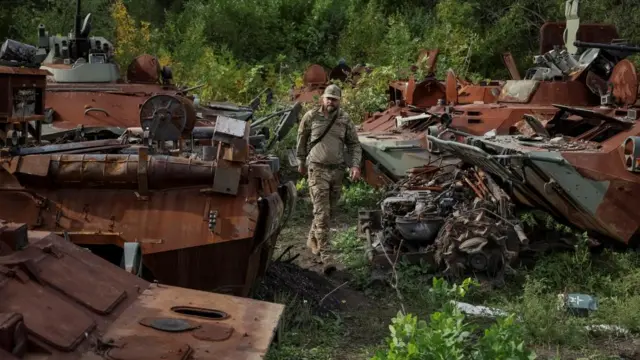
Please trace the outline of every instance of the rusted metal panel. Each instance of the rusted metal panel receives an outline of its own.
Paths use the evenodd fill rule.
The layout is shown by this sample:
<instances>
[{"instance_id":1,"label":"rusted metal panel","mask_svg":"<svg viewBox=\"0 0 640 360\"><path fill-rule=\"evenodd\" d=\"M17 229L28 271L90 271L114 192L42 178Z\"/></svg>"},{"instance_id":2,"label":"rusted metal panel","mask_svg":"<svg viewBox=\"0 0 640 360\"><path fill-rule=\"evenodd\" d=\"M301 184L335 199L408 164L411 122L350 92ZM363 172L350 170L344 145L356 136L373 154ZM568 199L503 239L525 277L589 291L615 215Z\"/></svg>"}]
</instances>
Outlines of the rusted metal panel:
<instances>
[{"instance_id":1,"label":"rusted metal panel","mask_svg":"<svg viewBox=\"0 0 640 360\"><path fill-rule=\"evenodd\" d=\"M18 168L16 173L29 188L43 198L46 205L23 192L1 191L1 198L6 207L0 208L0 215L13 220L28 223L31 227L65 234L75 243L88 245L111 244L122 247L125 242L140 242L144 263L158 280L168 283L202 289L232 286L232 293L246 295L244 288L254 282L256 277L249 277L252 282L245 284L248 269L254 266L248 256L255 247L272 248L273 242L263 243L257 223L260 212L257 199L261 196L277 195L277 179L271 171L269 165L258 162L244 167L247 171L235 183L237 187L236 196L217 194L213 188L215 168L213 163L166 156L149 156L146 174L148 193L143 200L135 194L140 192L140 175L137 162L131 163L139 155L29 155L23 159L51 159L49 165L44 161L39 163L48 168L48 173L29 170L37 175L22 174ZM271 229L283 219L281 210L276 217L261 225ZM219 185L228 187L233 184L226 179ZM63 185L67 188L51 188L51 185ZM259 264L264 261L258 256L255 261ZM21 207L21 213L10 210ZM219 245L232 242L237 244Z\"/></svg>"},{"instance_id":2,"label":"rusted metal panel","mask_svg":"<svg viewBox=\"0 0 640 360\"><path fill-rule=\"evenodd\" d=\"M615 39L620 39L615 25L607 24L588 24L582 23L579 27L576 38L576 40L587 42L608 43ZM555 46L562 47L564 46L564 32L566 28L566 23L562 22L545 22L540 29L540 40L539 53L542 54L554 49Z\"/></svg>"},{"instance_id":3,"label":"rusted metal panel","mask_svg":"<svg viewBox=\"0 0 640 360\"><path fill-rule=\"evenodd\" d=\"M426 71L428 74L434 72L436 67L438 55L439 55L439 49L424 49L419 52L418 59L419 64L426 61Z\"/></svg>"},{"instance_id":4,"label":"rusted metal panel","mask_svg":"<svg viewBox=\"0 0 640 360\"><path fill-rule=\"evenodd\" d=\"M0 66L0 76L5 75L16 75L39 76L46 76L51 74L48 71L35 68L22 67L4 66Z\"/></svg>"},{"instance_id":5,"label":"rusted metal panel","mask_svg":"<svg viewBox=\"0 0 640 360\"><path fill-rule=\"evenodd\" d=\"M303 78L303 83L305 86L318 85L325 85L328 81L328 76L324 68L320 65L316 64L311 64L305 71Z\"/></svg>"},{"instance_id":6,"label":"rusted metal panel","mask_svg":"<svg viewBox=\"0 0 640 360\"><path fill-rule=\"evenodd\" d=\"M458 100L457 78L455 74L452 69L449 69L447 73L446 82L445 87L446 85L446 104L457 104Z\"/></svg>"},{"instance_id":7,"label":"rusted metal panel","mask_svg":"<svg viewBox=\"0 0 640 360\"><path fill-rule=\"evenodd\" d=\"M42 357L61 359L190 359L209 358L213 354L220 359L251 359L265 355L281 320L283 305L157 284L151 284L129 273L84 249L48 232L31 231L28 235L28 247L0 256L0 329L0 355L2 359ZM5 232L22 227L0 222Z\"/></svg>"},{"instance_id":8,"label":"rusted metal panel","mask_svg":"<svg viewBox=\"0 0 640 360\"><path fill-rule=\"evenodd\" d=\"M612 95L617 103L628 106L635 104L638 98L638 76L634 64L630 61L626 59L623 59L614 67L609 80L613 87Z\"/></svg>"},{"instance_id":9,"label":"rusted metal panel","mask_svg":"<svg viewBox=\"0 0 640 360\"><path fill-rule=\"evenodd\" d=\"M525 104L530 102L534 94L540 85L541 81L531 80L520 80L516 81L507 81L503 87L500 94L498 101L502 102L511 103L516 103Z\"/></svg>"},{"instance_id":10,"label":"rusted metal panel","mask_svg":"<svg viewBox=\"0 0 640 360\"><path fill-rule=\"evenodd\" d=\"M438 102L446 97L446 88L442 83L434 79L428 79L416 84L410 99L407 94L407 102L409 104L421 108L428 108L437 104ZM407 88L407 93L410 92Z\"/></svg>"},{"instance_id":11,"label":"rusted metal panel","mask_svg":"<svg viewBox=\"0 0 640 360\"><path fill-rule=\"evenodd\" d=\"M510 75L512 80L521 80L521 77L516 65L516 63L511 53L507 52L502 55L503 61Z\"/></svg>"},{"instance_id":12,"label":"rusted metal panel","mask_svg":"<svg viewBox=\"0 0 640 360\"><path fill-rule=\"evenodd\" d=\"M193 128L195 121L195 112L192 101L178 94L179 90L173 86L154 84L128 83L48 83L46 94L46 107L53 110L51 126L57 129L71 129L81 125L88 127L117 127L128 128L141 126L140 109L152 96L165 95L178 98L188 112L186 129ZM212 111L201 106L198 110L206 120Z\"/></svg>"},{"instance_id":13,"label":"rusted metal panel","mask_svg":"<svg viewBox=\"0 0 640 360\"><path fill-rule=\"evenodd\" d=\"M160 80L158 76L161 70L160 65L157 58L148 54L144 54L135 58L129 65L127 69L127 82L158 84Z\"/></svg>"},{"instance_id":14,"label":"rusted metal panel","mask_svg":"<svg viewBox=\"0 0 640 360\"><path fill-rule=\"evenodd\" d=\"M386 176L374 163L369 160L365 160L364 164L365 164L363 173L365 174L365 181L372 186L378 188L389 185L394 182Z\"/></svg>"},{"instance_id":15,"label":"rusted metal panel","mask_svg":"<svg viewBox=\"0 0 640 360\"><path fill-rule=\"evenodd\" d=\"M186 349L186 344L197 344L193 358L207 358L213 356L218 359L254 359L264 357L274 336L274 330L278 325L285 306L249 299L239 299L219 294L196 291L190 291L186 294L180 293L181 289L168 286L152 286L140 296L144 300L135 304L126 310L111 326L102 338L111 340L124 346L118 349L123 355L122 359L144 359L145 346L151 339L166 338L167 333L140 324L139 320L146 317L184 319L199 325L198 329L171 333L171 342L160 352L153 353L160 358L170 355L170 350ZM195 310L190 315L176 312L178 306L185 306Z\"/></svg>"}]
</instances>

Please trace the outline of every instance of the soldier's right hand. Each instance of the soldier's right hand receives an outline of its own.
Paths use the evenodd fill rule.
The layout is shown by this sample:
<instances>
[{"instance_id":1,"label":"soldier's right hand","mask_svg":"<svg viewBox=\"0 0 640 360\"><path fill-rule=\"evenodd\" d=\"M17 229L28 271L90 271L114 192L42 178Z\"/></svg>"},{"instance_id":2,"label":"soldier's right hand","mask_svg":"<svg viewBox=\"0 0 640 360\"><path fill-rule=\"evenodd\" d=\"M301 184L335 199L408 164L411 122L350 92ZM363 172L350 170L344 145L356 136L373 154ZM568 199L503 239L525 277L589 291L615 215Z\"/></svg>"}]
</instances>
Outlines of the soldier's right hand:
<instances>
[{"instance_id":1,"label":"soldier's right hand","mask_svg":"<svg viewBox=\"0 0 640 360\"><path fill-rule=\"evenodd\" d=\"M299 165L298 168L299 173L303 175L306 175L307 171L306 167L301 165Z\"/></svg>"}]
</instances>

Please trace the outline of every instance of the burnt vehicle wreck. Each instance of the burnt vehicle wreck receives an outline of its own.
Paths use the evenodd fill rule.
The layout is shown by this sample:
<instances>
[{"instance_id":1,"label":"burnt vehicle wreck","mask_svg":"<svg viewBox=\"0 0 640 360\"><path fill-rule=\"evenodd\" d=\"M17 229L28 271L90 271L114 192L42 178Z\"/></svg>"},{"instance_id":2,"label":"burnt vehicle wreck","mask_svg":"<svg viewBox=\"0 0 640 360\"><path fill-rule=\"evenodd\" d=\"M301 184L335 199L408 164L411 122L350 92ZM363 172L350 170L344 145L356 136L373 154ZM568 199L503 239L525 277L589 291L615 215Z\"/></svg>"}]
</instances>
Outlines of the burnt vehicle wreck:
<instances>
[{"instance_id":1,"label":"burnt vehicle wreck","mask_svg":"<svg viewBox=\"0 0 640 360\"><path fill-rule=\"evenodd\" d=\"M181 360L210 358L212 354L221 359L253 359L257 356L265 356L278 329L284 309L283 305L148 282L134 275L51 232L27 230L27 225L0 220L0 319L0 358L4 360L33 359L69 359L142 360L170 359Z\"/></svg>"},{"instance_id":2,"label":"burnt vehicle wreck","mask_svg":"<svg viewBox=\"0 0 640 360\"><path fill-rule=\"evenodd\" d=\"M28 223L31 228L52 231L77 244L87 247L115 263L124 263L134 273L141 275L143 267L155 278L164 283L205 290L227 291L246 296L255 280L266 268L279 232L293 210L296 198L295 186L290 182L281 185L278 177L279 161L277 157L259 154L249 150L250 127L248 123L230 118L219 117L214 129L202 129L210 144L195 147L191 141L182 142L160 125L153 126L153 134L146 131L137 138L128 131L121 138L19 148L2 158L0 201L5 205L0 211L0 215L12 221Z\"/></svg>"},{"instance_id":3,"label":"burnt vehicle wreck","mask_svg":"<svg viewBox=\"0 0 640 360\"><path fill-rule=\"evenodd\" d=\"M467 162L481 167L501 178L504 185L519 203L532 207L543 209L549 213L593 234L627 245L636 244L640 219L631 208L633 202L628 201L639 194L640 189L636 175L638 167L638 132L636 128L637 117L635 109L588 109L559 106L561 112L547 124L546 130L535 135L521 135L486 137L469 137L466 143L462 143L431 139L444 149Z\"/></svg>"},{"instance_id":4,"label":"burnt vehicle wreck","mask_svg":"<svg viewBox=\"0 0 640 360\"><path fill-rule=\"evenodd\" d=\"M0 68L0 84L8 95L0 98L0 143L2 147L0 155L0 217L12 222L25 223L32 229L52 232L99 255L137 275L171 285L246 296L268 265L279 233L293 210L297 196L294 183L279 180L280 160L268 154L269 149L289 131L297 119L301 106L297 104L271 115L279 118L275 134L270 134L258 123L250 124L253 112L240 107L214 105L215 118L209 118L205 127L198 123L197 108L189 98L170 94L149 94L136 111L138 128L100 124L66 130L46 127L47 71L13 61L11 66ZM101 140L86 141L99 131Z\"/></svg>"},{"instance_id":5,"label":"burnt vehicle wreck","mask_svg":"<svg viewBox=\"0 0 640 360\"><path fill-rule=\"evenodd\" d=\"M570 10L576 14L567 14L567 23L546 22L540 29L540 55L533 57L534 65L521 76L509 54L503 54L503 59L512 79L508 80L471 84L457 77L453 72L449 71L444 82L431 77L419 82L413 80L393 83L394 90L390 92L390 106L387 110L373 114L366 119L358 136L363 146L363 176L368 183L374 186L390 185L405 178L408 170L442 160L446 163L453 163L460 160L437 148L425 135L453 141L463 141L466 136L479 136L492 131L499 135L516 133L524 115L531 114L544 123L554 117L558 110L554 104L578 107L598 107L607 98L613 99L607 84L619 82L614 87L617 96L623 93L632 94L633 83L623 78L635 76L628 69L628 62L625 58L638 50L631 47L605 48L596 43L608 43L617 38L616 26L608 24L572 24L577 17L577 6L572 5ZM434 67L437 56L436 51L430 66ZM563 36L565 31L567 36L566 41ZM577 45L572 44L577 39Z\"/></svg>"},{"instance_id":6,"label":"burnt vehicle wreck","mask_svg":"<svg viewBox=\"0 0 640 360\"><path fill-rule=\"evenodd\" d=\"M426 260L433 270L458 278L466 274L481 274L497 280L531 255L549 250L570 249L579 241L586 240L588 247L612 240L623 246L637 242L638 223L629 201L639 190L635 177L638 143L636 127L637 115L638 79L635 66L626 58L640 49L619 41L607 43L591 42L595 39L614 37L616 29L609 25L590 24L574 30L573 39L581 39L567 44L567 49L557 49L552 41L560 33L558 24L549 24L541 30L541 49L547 52L534 58L535 66L526 73L524 79L509 80L504 83L494 103L439 105L426 110L414 109L410 116L398 116L394 119L398 130L372 138L371 143L388 141L390 149L379 149L385 152L396 151L397 163L379 161L385 157L379 155L377 173L394 174L380 183L392 188L377 210L361 210L358 226L371 262L385 266L400 253L413 261ZM515 211L532 208L542 210L552 218L586 232L586 237L574 233L548 234L543 230L527 228ZM406 167L404 177L396 175L400 163Z\"/></svg>"}]
</instances>

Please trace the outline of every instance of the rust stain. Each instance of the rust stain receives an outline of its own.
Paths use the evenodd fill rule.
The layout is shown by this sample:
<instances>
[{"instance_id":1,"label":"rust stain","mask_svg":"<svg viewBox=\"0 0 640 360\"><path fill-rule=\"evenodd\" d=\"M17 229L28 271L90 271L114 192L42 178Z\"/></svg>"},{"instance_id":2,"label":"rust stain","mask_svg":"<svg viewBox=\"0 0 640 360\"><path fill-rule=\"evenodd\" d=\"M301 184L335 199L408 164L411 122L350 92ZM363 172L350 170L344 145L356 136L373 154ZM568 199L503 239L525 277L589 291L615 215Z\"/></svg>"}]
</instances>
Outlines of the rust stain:
<instances>
[{"instance_id":1,"label":"rust stain","mask_svg":"<svg viewBox=\"0 0 640 360\"><path fill-rule=\"evenodd\" d=\"M57 359L172 359L207 358L214 354L221 359L253 359L256 355L265 356L281 318L284 309L283 305L163 285L154 285L59 237L47 232L26 231L26 225L0 221L0 258L0 335L0 358L28 358L45 355ZM188 309L198 316L185 315L180 311L188 303ZM22 245L19 249L15 248L17 238ZM219 313L227 317L213 316ZM178 328L187 323L186 328Z\"/></svg>"}]
</instances>

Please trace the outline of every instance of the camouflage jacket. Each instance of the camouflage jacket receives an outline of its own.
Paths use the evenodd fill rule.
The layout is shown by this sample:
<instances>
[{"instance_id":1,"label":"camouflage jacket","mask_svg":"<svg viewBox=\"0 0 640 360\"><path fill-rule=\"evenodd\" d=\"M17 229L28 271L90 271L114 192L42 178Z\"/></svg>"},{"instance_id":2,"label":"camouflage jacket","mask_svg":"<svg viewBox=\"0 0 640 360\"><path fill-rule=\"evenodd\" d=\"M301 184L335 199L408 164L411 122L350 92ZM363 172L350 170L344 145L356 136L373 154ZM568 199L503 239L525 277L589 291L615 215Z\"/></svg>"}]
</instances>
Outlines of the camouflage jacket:
<instances>
[{"instance_id":1,"label":"camouflage jacket","mask_svg":"<svg viewBox=\"0 0 640 360\"><path fill-rule=\"evenodd\" d=\"M328 165L336 165L345 164L349 167L360 167L362 152L354 124L350 119L347 113L340 109L336 119L332 127L322 140L312 149L309 149L311 142L321 136L325 129L330 123L331 119L324 116L321 107L306 112L302 119L299 126L297 138L297 157L299 164L308 165L311 163L318 163ZM348 155L346 160L344 155L345 144Z\"/></svg>"}]
</instances>

